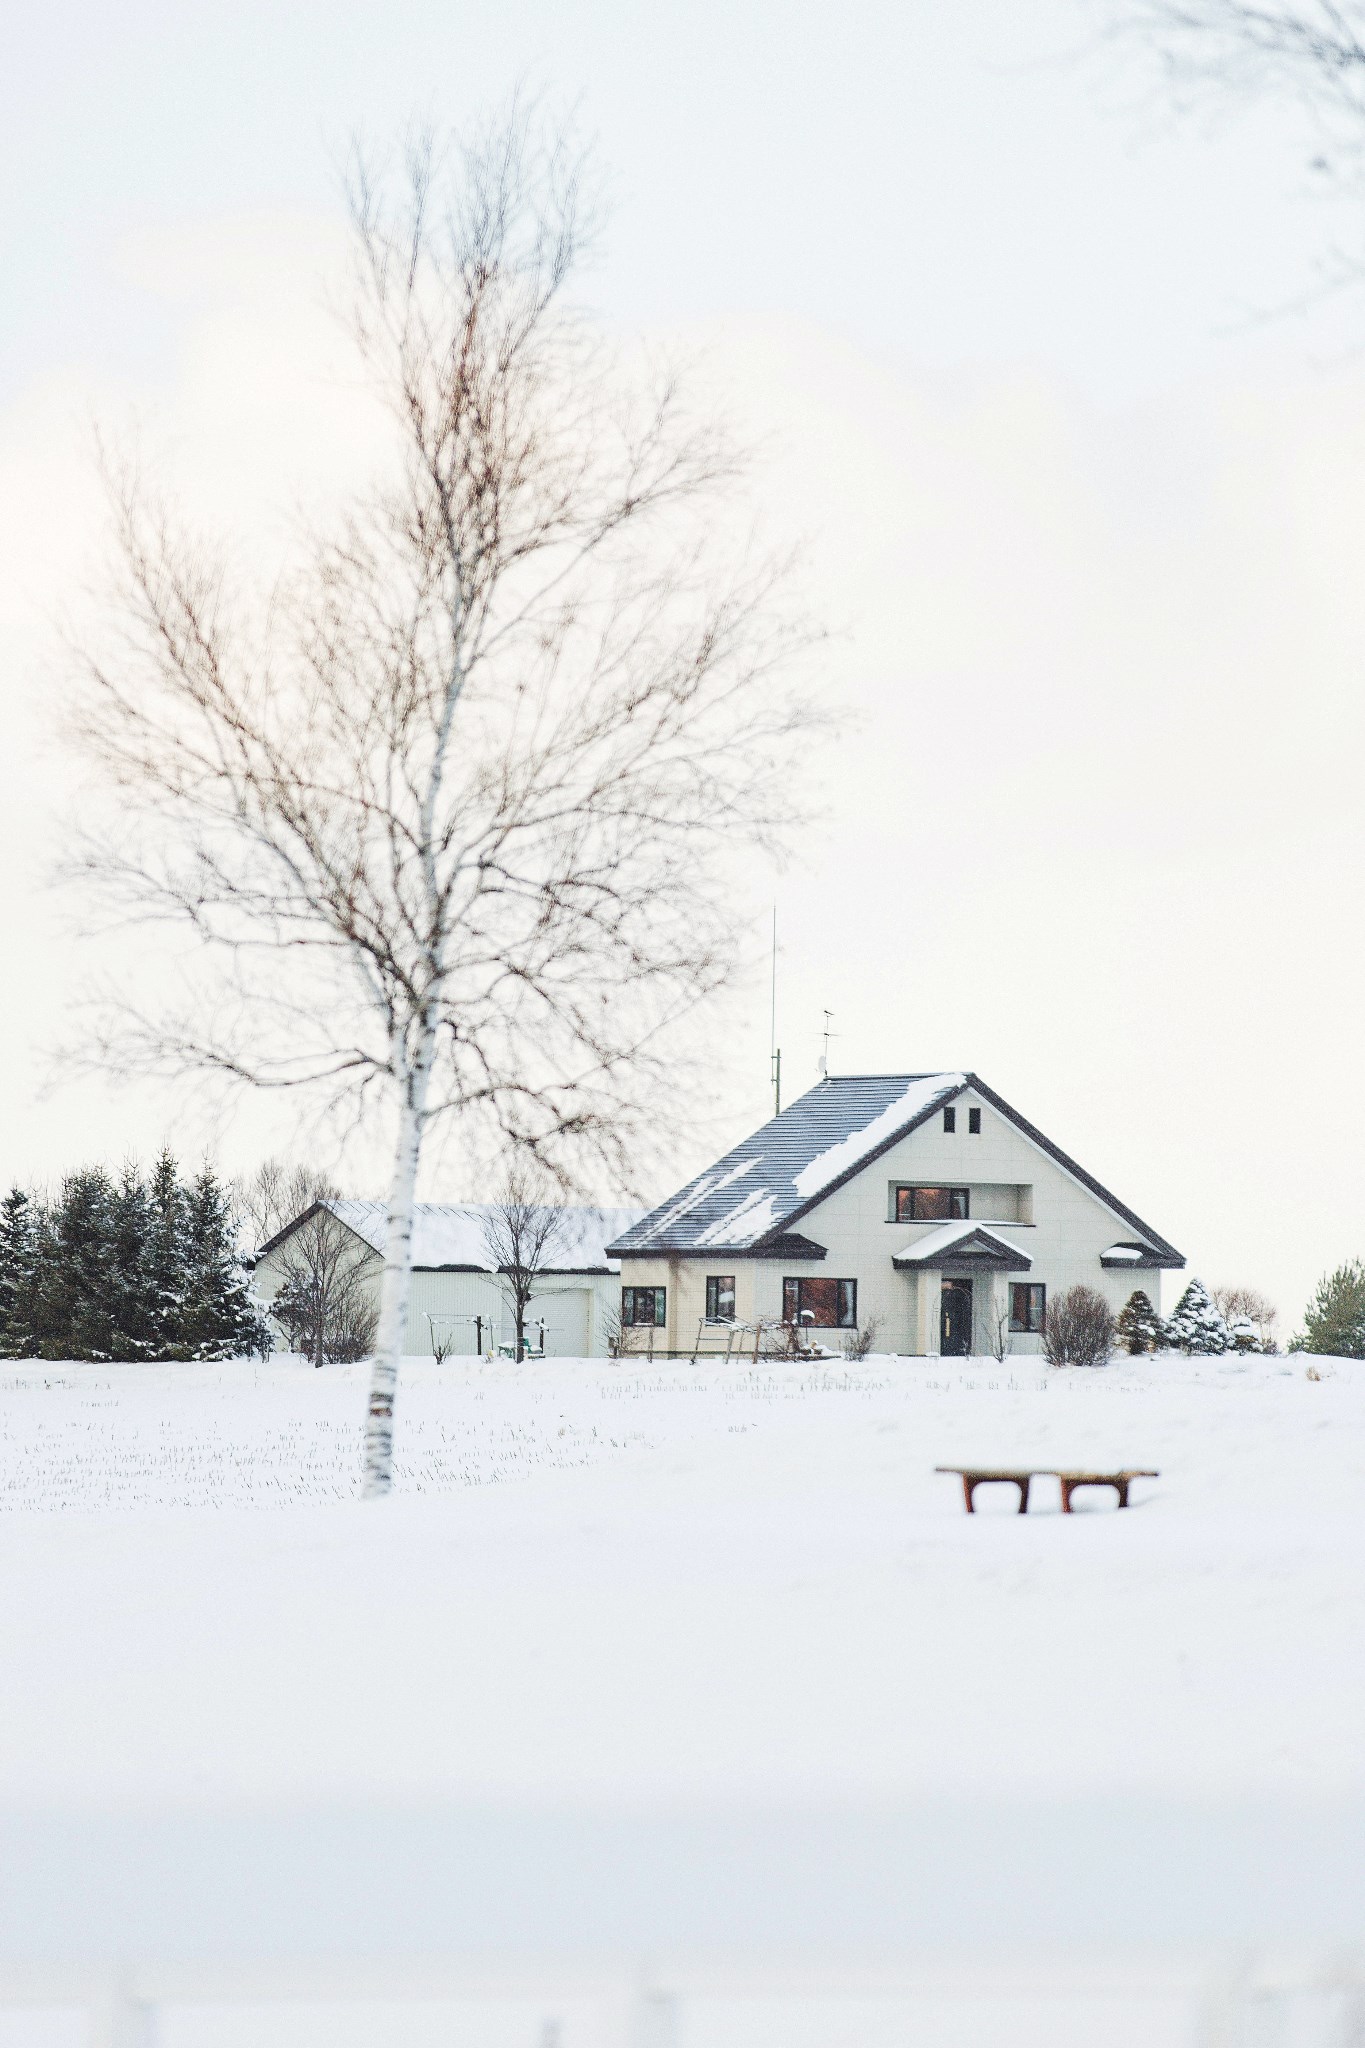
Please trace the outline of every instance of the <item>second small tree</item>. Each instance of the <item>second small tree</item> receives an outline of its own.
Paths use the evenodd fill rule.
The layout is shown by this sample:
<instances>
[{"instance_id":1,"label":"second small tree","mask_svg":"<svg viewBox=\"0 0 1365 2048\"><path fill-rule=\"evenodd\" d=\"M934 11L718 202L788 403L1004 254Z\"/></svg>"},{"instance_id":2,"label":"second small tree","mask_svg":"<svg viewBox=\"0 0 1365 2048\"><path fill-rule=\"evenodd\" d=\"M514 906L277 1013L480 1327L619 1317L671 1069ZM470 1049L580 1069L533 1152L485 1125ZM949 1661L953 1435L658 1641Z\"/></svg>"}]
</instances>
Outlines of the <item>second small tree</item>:
<instances>
[{"instance_id":1,"label":"second small tree","mask_svg":"<svg viewBox=\"0 0 1365 2048\"><path fill-rule=\"evenodd\" d=\"M564 1246L566 1235L565 1211L540 1199L528 1173L518 1167L508 1175L498 1200L486 1211L483 1229L485 1248L493 1264L514 1328L515 1357L519 1363L525 1358L525 1318L539 1277Z\"/></svg>"},{"instance_id":2,"label":"second small tree","mask_svg":"<svg viewBox=\"0 0 1365 2048\"><path fill-rule=\"evenodd\" d=\"M1166 1327L1145 1290L1137 1289L1130 1296L1119 1314L1116 1324L1116 1338L1125 1351L1134 1356L1157 1351L1167 1342Z\"/></svg>"}]
</instances>

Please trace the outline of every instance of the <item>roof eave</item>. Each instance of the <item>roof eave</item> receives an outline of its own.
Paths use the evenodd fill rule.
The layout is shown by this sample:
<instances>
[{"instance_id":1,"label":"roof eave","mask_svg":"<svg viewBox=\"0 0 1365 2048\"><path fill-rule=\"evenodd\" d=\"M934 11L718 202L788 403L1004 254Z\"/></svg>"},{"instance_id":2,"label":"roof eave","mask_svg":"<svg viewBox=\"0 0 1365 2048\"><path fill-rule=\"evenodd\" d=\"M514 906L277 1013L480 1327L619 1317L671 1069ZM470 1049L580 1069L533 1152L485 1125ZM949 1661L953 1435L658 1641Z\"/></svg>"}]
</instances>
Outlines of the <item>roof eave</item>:
<instances>
[{"instance_id":1,"label":"roof eave","mask_svg":"<svg viewBox=\"0 0 1365 2048\"><path fill-rule=\"evenodd\" d=\"M1024 1251L989 1232L973 1231L956 1240L917 1256L912 1249L893 1255L892 1264L896 1269L904 1271L932 1271L962 1265L970 1269L1006 1272L1026 1272L1032 1270L1032 1260Z\"/></svg>"},{"instance_id":2,"label":"roof eave","mask_svg":"<svg viewBox=\"0 0 1365 2048\"><path fill-rule=\"evenodd\" d=\"M714 1263L722 1258L743 1259L766 1259L819 1260L828 1257L827 1248L809 1239L802 1239L799 1248L788 1243L761 1241L755 1244L741 1245L710 1244L703 1246L664 1243L633 1247L609 1248L609 1255L622 1259L687 1259ZM787 1238L794 1233L782 1233Z\"/></svg>"},{"instance_id":3,"label":"roof eave","mask_svg":"<svg viewBox=\"0 0 1365 2048\"><path fill-rule=\"evenodd\" d=\"M1187 1262L1183 1256L1173 1252L1168 1257L1152 1251L1136 1259L1115 1258L1102 1254L1099 1262L1104 1269L1117 1271L1126 1270L1183 1270Z\"/></svg>"}]
</instances>

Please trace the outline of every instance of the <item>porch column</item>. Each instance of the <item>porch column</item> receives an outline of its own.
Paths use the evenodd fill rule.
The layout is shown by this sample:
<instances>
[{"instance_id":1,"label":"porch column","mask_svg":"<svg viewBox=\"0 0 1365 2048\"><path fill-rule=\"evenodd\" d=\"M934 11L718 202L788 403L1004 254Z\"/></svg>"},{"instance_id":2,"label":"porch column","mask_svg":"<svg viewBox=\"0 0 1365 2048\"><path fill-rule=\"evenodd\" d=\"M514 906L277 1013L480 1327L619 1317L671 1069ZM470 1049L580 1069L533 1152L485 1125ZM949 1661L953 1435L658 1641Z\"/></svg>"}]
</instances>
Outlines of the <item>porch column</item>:
<instances>
[{"instance_id":1,"label":"porch column","mask_svg":"<svg viewBox=\"0 0 1365 2048\"><path fill-rule=\"evenodd\" d=\"M940 1354L941 1330L941 1273L936 1270L919 1269L917 1273L917 1354L924 1356L936 1356Z\"/></svg>"}]
</instances>

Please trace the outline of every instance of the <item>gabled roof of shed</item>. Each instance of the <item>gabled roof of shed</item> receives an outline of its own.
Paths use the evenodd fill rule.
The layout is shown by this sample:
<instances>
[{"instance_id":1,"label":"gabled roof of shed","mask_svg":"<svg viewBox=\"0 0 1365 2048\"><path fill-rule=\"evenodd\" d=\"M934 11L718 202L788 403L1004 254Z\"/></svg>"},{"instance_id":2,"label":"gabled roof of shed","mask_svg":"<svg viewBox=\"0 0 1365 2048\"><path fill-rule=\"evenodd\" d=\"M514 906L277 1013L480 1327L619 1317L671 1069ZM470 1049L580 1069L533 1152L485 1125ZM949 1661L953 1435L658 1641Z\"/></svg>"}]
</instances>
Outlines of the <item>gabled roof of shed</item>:
<instances>
[{"instance_id":1,"label":"gabled roof of shed","mask_svg":"<svg viewBox=\"0 0 1365 2048\"><path fill-rule=\"evenodd\" d=\"M417 1203L413 1211L413 1270L458 1270L491 1272L496 1269L484 1241L484 1221L494 1205ZM638 1222L643 1213L639 1208L571 1206L562 1208L563 1231L542 1270L557 1273L602 1273L619 1271L619 1265L606 1250L611 1239ZM387 1204L381 1200L333 1199L323 1205L382 1256L387 1225ZM286 1237L302 1218L297 1218L258 1252L258 1258Z\"/></svg>"},{"instance_id":2,"label":"gabled roof of shed","mask_svg":"<svg viewBox=\"0 0 1365 2048\"><path fill-rule=\"evenodd\" d=\"M1183 1267L1183 1256L971 1072L956 1071L925 1074L828 1077L607 1246L610 1254L778 1254L777 1240L822 1200L969 1087L1135 1231L1150 1248L1152 1265Z\"/></svg>"}]
</instances>

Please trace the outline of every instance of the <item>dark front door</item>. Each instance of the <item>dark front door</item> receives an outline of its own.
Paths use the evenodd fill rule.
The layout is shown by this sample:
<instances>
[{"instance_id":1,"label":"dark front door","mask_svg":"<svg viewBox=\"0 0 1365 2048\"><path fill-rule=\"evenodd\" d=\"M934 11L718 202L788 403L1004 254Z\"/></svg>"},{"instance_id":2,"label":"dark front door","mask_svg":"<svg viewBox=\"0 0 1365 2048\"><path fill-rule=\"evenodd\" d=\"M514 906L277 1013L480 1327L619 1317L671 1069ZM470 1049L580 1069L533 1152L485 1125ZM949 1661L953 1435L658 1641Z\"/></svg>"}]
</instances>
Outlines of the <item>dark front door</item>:
<instances>
[{"instance_id":1,"label":"dark front door","mask_svg":"<svg viewBox=\"0 0 1365 2048\"><path fill-rule=\"evenodd\" d=\"M944 1278L942 1282L940 1350L944 1356L964 1356L970 1354L972 1325L972 1282L969 1278Z\"/></svg>"}]
</instances>

